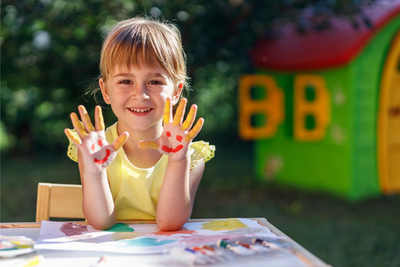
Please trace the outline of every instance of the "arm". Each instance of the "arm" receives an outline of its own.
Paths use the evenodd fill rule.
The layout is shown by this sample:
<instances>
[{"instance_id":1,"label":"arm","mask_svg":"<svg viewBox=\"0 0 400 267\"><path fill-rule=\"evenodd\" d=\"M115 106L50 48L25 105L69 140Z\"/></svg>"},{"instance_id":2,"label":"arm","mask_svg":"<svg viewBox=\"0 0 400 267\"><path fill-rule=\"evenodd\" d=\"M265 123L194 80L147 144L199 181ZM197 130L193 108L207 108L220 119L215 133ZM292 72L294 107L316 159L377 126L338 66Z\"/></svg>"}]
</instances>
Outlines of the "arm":
<instances>
[{"instance_id":1,"label":"arm","mask_svg":"<svg viewBox=\"0 0 400 267\"><path fill-rule=\"evenodd\" d=\"M181 228L183 224L187 222L192 212L195 196L204 171L204 160L201 160L197 166L192 170L190 170L190 157L181 162L169 161L164 179L160 192L157 209L157 214L156 218L158 226L163 230L177 230Z\"/></svg>"},{"instance_id":2,"label":"arm","mask_svg":"<svg viewBox=\"0 0 400 267\"><path fill-rule=\"evenodd\" d=\"M172 116L170 99L167 99L164 114L164 130L162 135L158 140L141 141L138 145L142 148L149 148L158 149L161 153L169 155L169 160L159 197L156 214L157 223L160 229L165 230L178 230L190 217L192 210L196 192L204 171L204 160L201 160L199 164L192 170L190 170L190 157L188 149L191 141L200 131L204 122L202 118L198 120L195 126L191 129L194 122L197 109L197 105L192 105L186 120L182 123L186 103L186 99L182 99L173 121L171 120Z\"/></svg>"},{"instance_id":3,"label":"arm","mask_svg":"<svg viewBox=\"0 0 400 267\"><path fill-rule=\"evenodd\" d=\"M78 139L74 137L69 129L65 129L65 133L74 143L78 149L78 161L83 191L83 202L82 206L85 217L92 226L97 229L108 229L115 223L115 212L113 200L110 188L108 183L108 179L106 170L108 165L114 160L119 150L128 138L128 133L123 133L117 138L112 145L108 144L105 135L103 118L101 108L97 106L95 112L95 129L86 110L83 106L79 106L79 111L83 124L80 123L78 116L74 113L71 114L71 119L74 127L80 138Z\"/></svg>"}]
</instances>

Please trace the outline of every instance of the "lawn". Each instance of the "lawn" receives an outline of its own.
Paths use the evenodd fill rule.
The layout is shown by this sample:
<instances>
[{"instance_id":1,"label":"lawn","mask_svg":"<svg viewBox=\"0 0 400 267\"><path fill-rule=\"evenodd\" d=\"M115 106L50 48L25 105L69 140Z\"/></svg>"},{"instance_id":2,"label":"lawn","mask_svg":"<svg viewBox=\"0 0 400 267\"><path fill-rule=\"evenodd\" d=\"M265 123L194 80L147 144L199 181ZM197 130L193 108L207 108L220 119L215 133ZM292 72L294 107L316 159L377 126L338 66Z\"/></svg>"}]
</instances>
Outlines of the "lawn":
<instances>
[{"instance_id":1,"label":"lawn","mask_svg":"<svg viewBox=\"0 0 400 267\"><path fill-rule=\"evenodd\" d=\"M400 266L400 196L384 197L375 198L353 203L327 194L301 191L274 183L268 183L256 180L252 172L252 143L236 142L232 145L217 144L217 156L206 165L206 170L198 191L192 218L256 217L264 217L308 250L330 265L343 267L358 266L368 267L377 266ZM80 183L76 164L63 155L55 157L9 158L2 154L1 175L1 221L35 221L36 189L38 182L72 183Z\"/></svg>"}]
</instances>

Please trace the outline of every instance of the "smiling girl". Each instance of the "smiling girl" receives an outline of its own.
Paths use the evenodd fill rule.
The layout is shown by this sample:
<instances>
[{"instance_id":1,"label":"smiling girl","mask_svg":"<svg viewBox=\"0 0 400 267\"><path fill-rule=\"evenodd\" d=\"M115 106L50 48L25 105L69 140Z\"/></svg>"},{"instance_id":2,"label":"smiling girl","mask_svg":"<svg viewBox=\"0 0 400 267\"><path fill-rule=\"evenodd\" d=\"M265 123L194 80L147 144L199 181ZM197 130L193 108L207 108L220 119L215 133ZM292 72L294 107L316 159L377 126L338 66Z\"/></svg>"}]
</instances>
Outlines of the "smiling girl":
<instances>
[{"instance_id":1,"label":"smiling girl","mask_svg":"<svg viewBox=\"0 0 400 267\"><path fill-rule=\"evenodd\" d=\"M180 33L174 25L148 18L137 17L118 23L105 39L102 49L100 65L101 76L99 84L104 101L110 105L118 121L105 130L101 107L95 107L95 121L94 126L84 106L78 106L81 122L76 113L71 113L71 119L75 130L65 129L65 133L70 140L69 157L78 162L83 191L83 212L88 222L97 229L109 229L116 221L142 219L155 220L161 230L178 230L190 218L196 192L204 171L204 163L214 156L214 147L203 141L191 142L201 130L204 121L201 117L196 123L197 105L192 105L185 120L184 116L187 100L180 96L187 84L185 57L182 47ZM174 117L171 108L178 104Z\"/></svg>"}]
</instances>

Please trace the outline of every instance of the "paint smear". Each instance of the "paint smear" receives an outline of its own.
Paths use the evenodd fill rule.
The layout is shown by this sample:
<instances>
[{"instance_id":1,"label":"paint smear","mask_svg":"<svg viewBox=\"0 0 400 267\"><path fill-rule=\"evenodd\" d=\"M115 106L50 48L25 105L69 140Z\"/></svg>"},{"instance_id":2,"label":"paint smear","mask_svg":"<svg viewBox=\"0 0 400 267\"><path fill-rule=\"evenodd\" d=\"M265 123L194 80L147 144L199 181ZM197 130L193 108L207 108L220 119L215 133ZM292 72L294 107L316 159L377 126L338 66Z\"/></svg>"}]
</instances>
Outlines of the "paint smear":
<instances>
[{"instance_id":1,"label":"paint smear","mask_svg":"<svg viewBox=\"0 0 400 267\"><path fill-rule=\"evenodd\" d=\"M87 225L83 225L75 224L70 222L68 223L63 223L60 228L60 231L66 235L67 236L80 235L84 232L87 232Z\"/></svg>"},{"instance_id":2,"label":"paint smear","mask_svg":"<svg viewBox=\"0 0 400 267\"><path fill-rule=\"evenodd\" d=\"M175 242L177 242L177 240L159 240L159 241L155 238L150 238L146 237L144 238L134 239L130 240L126 240L122 241L125 242L127 246L139 247L143 247L160 246Z\"/></svg>"},{"instance_id":3,"label":"paint smear","mask_svg":"<svg viewBox=\"0 0 400 267\"><path fill-rule=\"evenodd\" d=\"M137 238L143 236L144 234L145 233L129 232L115 232L112 236L111 238L114 240L119 241L117 240L132 239Z\"/></svg>"},{"instance_id":4,"label":"paint smear","mask_svg":"<svg viewBox=\"0 0 400 267\"><path fill-rule=\"evenodd\" d=\"M94 161L94 162L98 164L102 164L106 162L108 159L111 153L111 151L107 149L106 150L106 156L101 160L99 160L95 158Z\"/></svg>"},{"instance_id":5,"label":"paint smear","mask_svg":"<svg viewBox=\"0 0 400 267\"><path fill-rule=\"evenodd\" d=\"M176 231L162 231L162 230L155 232L149 233L153 235L158 235L169 236L179 234L192 234L197 232L193 230L189 230L184 227L183 226L180 230Z\"/></svg>"},{"instance_id":6,"label":"paint smear","mask_svg":"<svg viewBox=\"0 0 400 267\"><path fill-rule=\"evenodd\" d=\"M122 223L118 223L114 225L108 230L105 231L114 232L134 232L134 229L130 227L129 226L129 225Z\"/></svg>"},{"instance_id":7,"label":"paint smear","mask_svg":"<svg viewBox=\"0 0 400 267\"><path fill-rule=\"evenodd\" d=\"M181 150L182 148L183 150L183 145L179 145L175 148L170 148L164 145L162 146L162 150L168 153L175 153Z\"/></svg>"},{"instance_id":8,"label":"paint smear","mask_svg":"<svg viewBox=\"0 0 400 267\"><path fill-rule=\"evenodd\" d=\"M235 218L229 218L225 220L215 220L201 224L202 226L202 230L221 231L226 231L235 230L241 228L249 228L248 226L239 220Z\"/></svg>"}]
</instances>

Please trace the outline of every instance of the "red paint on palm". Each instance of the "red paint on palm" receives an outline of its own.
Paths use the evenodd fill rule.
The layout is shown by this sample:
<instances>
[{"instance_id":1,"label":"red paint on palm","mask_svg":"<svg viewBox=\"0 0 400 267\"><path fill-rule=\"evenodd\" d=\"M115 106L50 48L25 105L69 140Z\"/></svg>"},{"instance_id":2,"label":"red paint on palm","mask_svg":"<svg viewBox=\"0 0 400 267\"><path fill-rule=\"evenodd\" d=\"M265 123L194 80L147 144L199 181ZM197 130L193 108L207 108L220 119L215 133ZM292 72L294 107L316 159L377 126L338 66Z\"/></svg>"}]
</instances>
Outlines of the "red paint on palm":
<instances>
[{"instance_id":1,"label":"red paint on palm","mask_svg":"<svg viewBox=\"0 0 400 267\"><path fill-rule=\"evenodd\" d=\"M103 159L99 160L95 158L94 161L94 162L98 164L102 164L106 162L108 159L111 153L111 151L107 149L106 150L106 155Z\"/></svg>"},{"instance_id":2,"label":"red paint on palm","mask_svg":"<svg viewBox=\"0 0 400 267\"><path fill-rule=\"evenodd\" d=\"M175 148L171 148L165 145L163 145L162 148L162 150L168 153L175 153L183 149L183 145L179 145Z\"/></svg>"}]
</instances>

